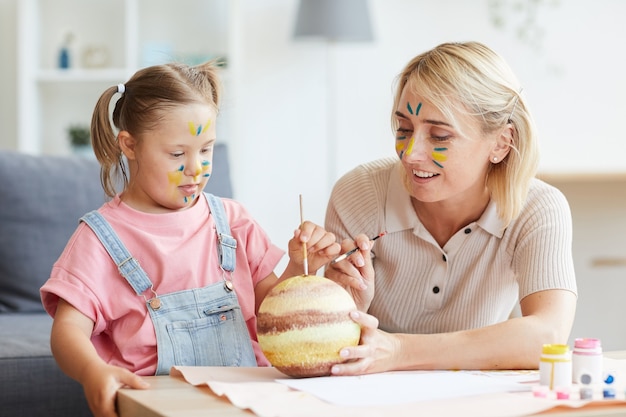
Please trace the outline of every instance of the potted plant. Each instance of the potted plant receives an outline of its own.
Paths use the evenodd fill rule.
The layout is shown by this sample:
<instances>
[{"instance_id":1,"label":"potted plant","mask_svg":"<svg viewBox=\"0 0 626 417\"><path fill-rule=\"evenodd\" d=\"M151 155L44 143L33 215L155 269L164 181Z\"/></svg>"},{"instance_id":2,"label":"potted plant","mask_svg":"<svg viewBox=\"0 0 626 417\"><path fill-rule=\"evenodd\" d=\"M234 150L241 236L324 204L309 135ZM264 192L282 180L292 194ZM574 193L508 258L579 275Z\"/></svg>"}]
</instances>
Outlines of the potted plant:
<instances>
[{"instance_id":1,"label":"potted plant","mask_svg":"<svg viewBox=\"0 0 626 417\"><path fill-rule=\"evenodd\" d=\"M75 153L83 155L88 155L92 154L91 145L90 129L88 126L79 124L69 126L67 131L69 136L70 143L72 148Z\"/></svg>"}]
</instances>

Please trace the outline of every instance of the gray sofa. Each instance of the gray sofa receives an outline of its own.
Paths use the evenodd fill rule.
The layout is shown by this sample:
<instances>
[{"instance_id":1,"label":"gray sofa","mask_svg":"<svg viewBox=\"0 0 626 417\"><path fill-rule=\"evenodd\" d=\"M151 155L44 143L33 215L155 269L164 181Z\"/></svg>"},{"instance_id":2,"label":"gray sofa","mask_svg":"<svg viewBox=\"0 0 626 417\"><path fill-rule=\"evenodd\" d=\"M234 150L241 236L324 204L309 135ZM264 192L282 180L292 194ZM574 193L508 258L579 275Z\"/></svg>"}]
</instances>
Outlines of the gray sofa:
<instances>
[{"instance_id":1,"label":"gray sofa","mask_svg":"<svg viewBox=\"0 0 626 417\"><path fill-rule=\"evenodd\" d=\"M40 302L39 289L48 277L52 266L76 227L79 219L86 212L99 207L105 200L99 177L99 165L95 159L82 157L35 156L0 149L0 414L4 417L45 416L91 416L80 385L61 372L50 352L49 337L52 320L44 311ZM227 148L223 143L215 146L212 177L205 190L222 197L232 197Z\"/></svg>"}]
</instances>

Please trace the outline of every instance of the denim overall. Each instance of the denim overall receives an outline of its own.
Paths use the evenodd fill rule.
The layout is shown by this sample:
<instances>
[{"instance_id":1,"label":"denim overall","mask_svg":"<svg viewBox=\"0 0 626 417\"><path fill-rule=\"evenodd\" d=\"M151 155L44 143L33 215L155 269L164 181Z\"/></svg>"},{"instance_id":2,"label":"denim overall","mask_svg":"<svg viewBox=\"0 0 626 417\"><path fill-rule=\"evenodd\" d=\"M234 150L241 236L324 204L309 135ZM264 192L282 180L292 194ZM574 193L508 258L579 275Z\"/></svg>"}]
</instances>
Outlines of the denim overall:
<instances>
[{"instance_id":1,"label":"denim overall","mask_svg":"<svg viewBox=\"0 0 626 417\"><path fill-rule=\"evenodd\" d=\"M110 225L98 211L92 211L81 218L94 232L118 267L120 274L126 279L137 295L143 296L156 332L158 361L156 375L168 374L172 365L193 366L253 366L257 365L248 330L231 281L227 276L226 270L231 276L234 270L237 241L230 235L230 230L222 201L217 197L205 192L215 221L218 243L218 253L223 281L200 288L184 290L164 295L157 295L149 278L136 259L132 257ZM143 294L147 291L151 291L150 299Z\"/></svg>"}]
</instances>

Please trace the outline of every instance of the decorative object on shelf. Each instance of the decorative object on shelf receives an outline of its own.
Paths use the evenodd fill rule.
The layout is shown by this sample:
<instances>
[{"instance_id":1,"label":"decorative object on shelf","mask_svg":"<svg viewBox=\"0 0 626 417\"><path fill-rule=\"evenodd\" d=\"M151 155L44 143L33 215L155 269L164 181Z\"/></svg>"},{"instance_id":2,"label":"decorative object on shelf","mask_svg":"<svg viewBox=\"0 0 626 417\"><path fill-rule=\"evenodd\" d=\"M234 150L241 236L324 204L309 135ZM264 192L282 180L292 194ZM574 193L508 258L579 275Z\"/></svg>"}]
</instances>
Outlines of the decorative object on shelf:
<instances>
[{"instance_id":1,"label":"decorative object on shelf","mask_svg":"<svg viewBox=\"0 0 626 417\"><path fill-rule=\"evenodd\" d=\"M335 121L336 113L336 72L334 47L337 42L373 42L373 34L368 4L368 0L300 0L298 7L294 36L295 39L310 38L318 38L326 41L327 53L326 65L327 103L327 127L328 131L327 140L327 177L328 186L332 188L337 178L337 146Z\"/></svg>"},{"instance_id":2,"label":"decorative object on shelf","mask_svg":"<svg viewBox=\"0 0 626 417\"><path fill-rule=\"evenodd\" d=\"M518 40L538 52L543 51L543 43L546 33L546 27L543 26L540 17L542 12L549 8L557 8L559 5L559 0L536 0L532 1L522 0L490 0L488 3L488 10L490 19L493 26L498 29L505 31L510 30Z\"/></svg>"},{"instance_id":3,"label":"decorative object on shelf","mask_svg":"<svg viewBox=\"0 0 626 417\"><path fill-rule=\"evenodd\" d=\"M150 41L144 43L142 46L142 53L141 66L145 67L162 64L173 61L174 59L174 48L173 44L169 42Z\"/></svg>"},{"instance_id":4,"label":"decorative object on shelf","mask_svg":"<svg viewBox=\"0 0 626 417\"><path fill-rule=\"evenodd\" d=\"M175 54L174 58L179 61L192 66L201 64L208 61L214 61L216 65L223 68L227 68L227 59L225 56L209 54L205 53L188 53L184 54Z\"/></svg>"},{"instance_id":5,"label":"decorative object on shelf","mask_svg":"<svg viewBox=\"0 0 626 417\"><path fill-rule=\"evenodd\" d=\"M74 153L83 156L93 156L93 151L91 145L90 129L89 126L80 124L75 124L69 126L67 130L71 146Z\"/></svg>"},{"instance_id":6,"label":"decorative object on shelf","mask_svg":"<svg viewBox=\"0 0 626 417\"><path fill-rule=\"evenodd\" d=\"M106 67L110 65L110 54L109 50L106 46L100 45L88 45L83 49L82 56L82 63L83 67L88 68L102 68Z\"/></svg>"},{"instance_id":7,"label":"decorative object on shelf","mask_svg":"<svg viewBox=\"0 0 626 417\"><path fill-rule=\"evenodd\" d=\"M71 31L67 31L64 36L64 38L59 51L58 62L58 67L61 69L67 69L71 67L71 59L70 46L74 39L74 35Z\"/></svg>"}]
</instances>

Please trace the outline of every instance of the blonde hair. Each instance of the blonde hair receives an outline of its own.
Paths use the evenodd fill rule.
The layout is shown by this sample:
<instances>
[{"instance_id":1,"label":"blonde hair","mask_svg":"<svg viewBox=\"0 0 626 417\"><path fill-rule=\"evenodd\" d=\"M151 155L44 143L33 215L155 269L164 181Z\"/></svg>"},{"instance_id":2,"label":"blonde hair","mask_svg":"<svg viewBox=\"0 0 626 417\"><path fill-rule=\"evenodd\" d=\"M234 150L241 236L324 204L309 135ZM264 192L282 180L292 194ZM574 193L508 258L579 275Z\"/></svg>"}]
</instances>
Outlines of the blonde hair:
<instances>
[{"instance_id":1,"label":"blonde hair","mask_svg":"<svg viewBox=\"0 0 626 417\"><path fill-rule=\"evenodd\" d=\"M192 103L206 103L218 109L221 92L217 65L212 61L195 66L190 66L178 63L171 63L144 68L135 73L126 84L109 88L100 96L93 113L91 127L92 147L101 167L101 183L106 194L110 197L116 196L116 183L122 180L124 190L128 184L128 176L121 149L117 141L117 131L127 131L138 140L145 133L157 128L159 122L166 111L174 107ZM113 96L118 92L122 95L117 101L111 116L109 108Z\"/></svg>"},{"instance_id":2,"label":"blonde hair","mask_svg":"<svg viewBox=\"0 0 626 417\"><path fill-rule=\"evenodd\" d=\"M507 225L519 215L526 199L531 180L535 176L539 161L539 153L534 122L524 99L521 95L521 87L513 72L504 60L492 50L478 42L461 43L444 43L412 59L398 77L392 116L392 125L395 131L398 127L394 113L398 107L401 94L406 86L432 104L447 117L454 121L456 113L467 114L477 119L483 133L490 133L511 123L513 128L511 150L502 162L491 165L485 182L491 196L496 203L499 216Z\"/></svg>"}]
</instances>

